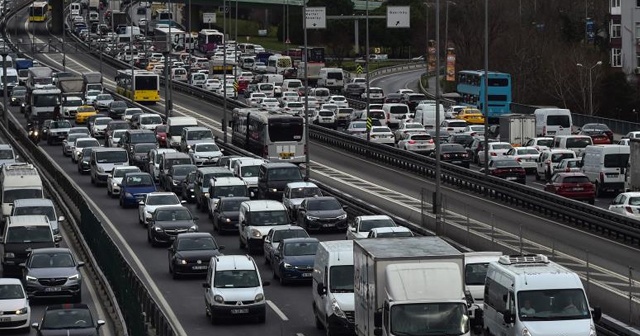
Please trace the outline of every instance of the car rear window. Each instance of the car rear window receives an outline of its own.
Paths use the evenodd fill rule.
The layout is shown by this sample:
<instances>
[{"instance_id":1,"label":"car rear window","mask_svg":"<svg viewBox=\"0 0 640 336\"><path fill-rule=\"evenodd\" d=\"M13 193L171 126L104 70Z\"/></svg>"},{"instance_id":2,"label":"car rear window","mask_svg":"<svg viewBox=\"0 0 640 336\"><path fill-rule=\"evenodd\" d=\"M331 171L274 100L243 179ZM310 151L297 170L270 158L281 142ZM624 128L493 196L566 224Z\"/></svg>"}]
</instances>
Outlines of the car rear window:
<instances>
[{"instance_id":1,"label":"car rear window","mask_svg":"<svg viewBox=\"0 0 640 336\"><path fill-rule=\"evenodd\" d=\"M424 141L432 139L430 135L424 134L418 134L420 135L415 135L411 136L412 141L413 140Z\"/></svg>"},{"instance_id":2,"label":"car rear window","mask_svg":"<svg viewBox=\"0 0 640 336\"><path fill-rule=\"evenodd\" d=\"M552 160L552 162L556 163L562 161L563 159L574 158L575 158L575 155L571 153L554 153L551 158Z\"/></svg>"},{"instance_id":3,"label":"car rear window","mask_svg":"<svg viewBox=\"0 0 640 336\"><path fill-rule=\"evenodd\" d=\"M591 138L586 137L580 138L567 138L566 143L566 147L569 148L585 148L585 147L593 144Z\"/></svg>"},{"instance_id":4,"label":"car rear window","mask_svg":"<svg viewBox=\"0 0 640 336\"><path fill-rule=\"evenodd\" d=\"M562 182L565 183L590 183L589 179L585 176L568 176L564 178Z\"/></svg>"},{"instance_id":5,"label":"car rear window","mask_svg":"<svg viewBox=\"0 0 640 336\"><path fill-rule=\"evenodd\" d=\"M606 154L604 158L604 167L609 168L626 168L628 164L629 160L629 154Z\"/></svg>"}]
</instances>

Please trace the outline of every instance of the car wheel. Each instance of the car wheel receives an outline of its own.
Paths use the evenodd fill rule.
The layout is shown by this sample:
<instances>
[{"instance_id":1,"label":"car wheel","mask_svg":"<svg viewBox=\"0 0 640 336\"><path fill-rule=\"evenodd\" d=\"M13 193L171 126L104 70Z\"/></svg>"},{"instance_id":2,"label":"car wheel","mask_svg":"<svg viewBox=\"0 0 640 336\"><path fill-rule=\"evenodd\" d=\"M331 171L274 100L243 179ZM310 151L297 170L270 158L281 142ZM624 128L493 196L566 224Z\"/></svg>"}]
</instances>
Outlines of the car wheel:
<instances>
[{"instance_id":1,"label":"car wheel","mask_svg":"<svg viewBox=\"0 0 640 336\"><path fill-rule=\"evenodd\" d=\"M91 179L90 180L92 185L96 184L95 183L94 175L92 173L91 175Z\"/></svg>"},{"instance_id":2,"label":"car wheel","mask_svg":"<svg viewBox=\"0 0 640 336\"><path fill-rule=\"evenodd\" d=\"M120 197L119 201L119 205L123 208L125 208L122 197Z\"/></svg>"},{"instance_id":3,"label":"car wheel","mask_svg":"<svg viewBox=\"0 0 640 336\"><path fill-rule=\"evenodd\" d=\"M210 313L209 318L212 325L213 325L217 324L217 319L212 315L214 314Z\"/></svg>"},{"instance_id":4,"label":"car wheel","mask_svg":"<svg viewBox=\"0 0 640 336\"><path fill-rule=\"evenodd\" d=\"M152 247L157 247L158 245L158 244L151 236L151 235L147 229L148 232L147 237L148 242L150 243Z\"/></svg>"}]
</instances>

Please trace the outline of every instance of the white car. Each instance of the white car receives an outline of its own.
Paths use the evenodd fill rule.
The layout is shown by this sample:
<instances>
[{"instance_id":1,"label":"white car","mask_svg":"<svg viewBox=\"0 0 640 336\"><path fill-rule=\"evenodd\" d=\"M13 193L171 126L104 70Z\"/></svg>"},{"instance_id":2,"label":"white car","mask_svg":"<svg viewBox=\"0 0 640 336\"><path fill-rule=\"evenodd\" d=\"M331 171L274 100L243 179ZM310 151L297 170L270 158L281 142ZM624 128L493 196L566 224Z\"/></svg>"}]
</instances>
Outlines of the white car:
<instances>
[{"instance_id":1,"label":"white car","mask_svg":"<svg viewBox=\"0 0 640 336\"><path fill-rule=\"evenodd\" d=\"M395 145L394 135L390 128L386 126L374 126L371 128L370 141L381 144Z\"/></svg>"},{"instance_id":2,"label":"white car","mask_svg":"<svg viewBox=\"0 0 640 336\"><path fill-rule=\"evenodd\" d=\"M251 72L241 72L238 78L238 80L244 80L253 81L254 77L253 73Z\"/></svg>"},{"instance_id":3,"label":"white car","mask_svg":"<svg viewBox=\"0 0 640 336\"><path fill-rule=\"evenodd\" d=\"M405 227L398 226L396 227L383 227L375 228L371 229L367 237L368 238L381 238L404 237L414 237L413 232L409 229Z\"/></svg>"},{"instance_id":4,"label":"white car","mask_svg":"<svg viewBox=\"0 0 640 336\"><path fill-rule=\"evenodd\" d=\"M287 102L298 102L300 99L299 93L290 91L285 91L279 99L282 104L284 104Z\"/></svg>"},{"instance_id":5,"label":"white car","mask_svg":"<svg viewBox=\"0 0 640 336\"><path fill-rule=\"evenodd\" d=\"M640 131L633 131L626 134L626 135L622 137L623 139L640 138Z\"/></svg>"},{"instance_id":6,"label":"white car","mask_svg":"<svg viewBox=\"0 0 640 336\"><path fill-rule=\"evenodd\" d=\"M261 92L252 92L249 97L247 101L248 105L252 106L253 107L260 107L260 103L261 103L263 99L267 98L266 94Z\"/></svg>"},{"instance_id":7,"label":"white car","mask_svg":"<svg viewBox=\"0 0 640 336\"><path fill-rule=\"evenodd\" d=\"M277 99L275 98L265 98L261 101L260 106L260 108L273 111L277 111L279 108L279 103Z\"/></svg>"},{"instance_id":8,"label":"white car","mask_svg":"<svg viewBox=\"0 0 640 336\"><path fill-rule=\"evenodd\" d=\"M198 166L209 165L213 165L217 163L219 159L223 154L221 150L214 141L210 142L195 143L189 151L189 154L194 164Z\"/></svg>"},{"instance_id":9,"label":"white car","mask_svg":"<svg viewBox=\"0 0 640 336\"><path fill-rule=\"evenodd\" d=\"M77 163L84 148L100 147L100 144L98 140L94 138L80 138L75 141L71 147L72 148L71 155L71 159L73 163Z\"/></svg>"},{"instance_id":10,"label":"white car","mask_svg":"<svg viewBox=\"0 0 640 336\"><path fill-rule=\"evenodd\" d=\"M309 109L313 109L318 110L320 107L320 103L316 97L310 96L309 96L306 98L303 96L302 95L299 99L299 101L304 103L306 99L309 107Z\"/></svg>"},{"instance_id":11,"label":"white car","mask_svg":"<svg viewBox=\"0 0 640 336\"><path fill-rule=\"evenodd\" d=\"M134 114L140 114L144 113L142 109L140 108L127 108L122 116L122 120L128 121L130 122Z\"/></svg>"},{"instance_id":12,"label":"white car","mask_svg":"<svg viewBox=\"0 0 640 336\"><path fill-rule=\"evenodd\" d=\"M111 94L100 94L98 95L97 95L94 101L94 106L98 111L102 110L106 110L109 109L109 105L115 100Z\"/></svg>"},{"instance_id":13,"label":"white car","mask_svg":"<svg viewBox=\"0 0 640 336\"><path fill-rule=\"evenodd\" d=\"M381 100L385 98L384 92L382 88L378 87L369 87L369 99L372 100ZM367 92L365 91L361 96L362 99L367 99Z\"/></svg>"},{"instance_id":14,"label":"white car","mask_svg":"<svg viewBox=\"0 0 640 336\"><path fill-rule=\"evenodd\" d=\"M386 215L367 215L363 216L359 216L355 218L348 228L346 232L346 239L349 240L354 239L367 238L371 229L375 228L386 227L397 227L397 226L393 219Z\"/></svg>"},{"instance_id":15,"label":"white car","mask_svg":"<svg viewBox=\"0 0 640 336\"><path fill-rule=\"evenodd\" d=\"M128 130L122 129L118 129L120 130L114 130L111 135L107 141L108 147L118 147L118 144L122 135Z\"/></svg>"},{"instance_id":16,"label":"white car","mask_svg":"<svg viewBox=\"0 0 640 336\"><path fill-rule=\"evenodd\" d=\"M473 136L484 136L484 125L467 125L463 131L462 133Z\"/></svg>"},{"instance_id":17,"label":"white car","mask_svg":"<svg viewBox=\"0 0 640 336\"><path fill-rule=\"evenodd\" d=\"M140 224L146 226L148 225L148 221L150 220L152 216L154 211L159 208L165 206L170 206L181 205L187 202L185 201L181 201L175 193L171 192L152 192L147 194L143 200L139 202L138 211L138 219Z\"/></svg>"},{"instance_id":18,"label":"white car","mask_svg":"<svg viewBox=\"0 0 640 336\"><path fill-rule=\"evenodd\" d=\"M140 172L141 171L138 167L134 166L117 166L113 168L112 173L108 175L107 182L107 192L108 196L112 197L116 197L120 195L120 184L125 174L128 173Z\"/></svg>"},{"instance_id":19,"label":"white car","mask_svg":"<svg viewBox=\"0 0 640 336\"><path fill-rule=\"evenodd\" d=\"M222 83L219 79L213 78L206 80L203 86L204 89L208 91L217 91L221 89Z\"/></svg>"},{"instance_id":20,"label":"white car","mask_svg":"<svg viewBox=\"0 0 640 336\"><path fill-rule=\"evenodd\" d=\"M617 195L610 205L609 208L610 211L636 219L640 219L640 192L625 192Z\"/></svg>"},{"instance_id":21,"label":"white car","mask_svg":"<svg viewBox=\"0 0 640 336\"><path fill-rule=\"evenodd\" d=\"M100 137L104 137L107 126L113 119L109 117L97 117L92 124L90 132L91 136L95 138Z\"/></svg>"},{"instance_id":22,"label":"white car","mask_svg":"<svg viewBox=\"0 0 640 336\"><path fill-rule=\"evenodd\" d=\"M296 115L305 113L304 112L304 108L305 110L304 104L303 102L293 101L289 101L285 103L284 102L283 111L286 113Z\"/></svg>"},{"instance_id":23,"label":"white car","mask_svg":"<svg viewBox=\"0 0 640 336\"><path fill-rule=\"evenodd\" d=\"M253 69L254 72L259 73L265 73L267 69L266 64L262 62L254 62Z\"/></svg>"},{"instance_id":24,"label":"white car","mask_svg":"<svg viewBox=\"0 0 640 336\"><path fill-rule=\"evenodd\" d=\"M329 110L335 112L336 112L339 106L337 104L331 103L325 103L321 105L320 110Z\"/></svg>"},{"instance_id":25,"label":"white car","mask_svg":"<svg viewBox=\"0 0 640 336\"><path fill-rule=\"evenodd\" d=\"M409 93L413 93L415 92L411 89L406 89L407 88L403 89L399 89L395 92L402 95Z\"/></svg>"},{"instance_id":26,"label":"white car","mask_svg":"<svg viewBox=\"0 0 640 336\"><path fill-rule=\"evenodd\" d=\"M464 131L468 125L466 121L457 119L452 119L448 120L445 120L441 122L441 129L447 132L452 133L460 133L464 132Z\"/></svg>"},{"instance_id":27,"label":"white car","mask_svg":"<svg viewBox=\"0 0 640 336\"><path fill-rule=\"evenodd\" d=\"M511 144L506 142L490 142L488 145L488 150L490 159L498 156L502 156L506 153L513 148ZM485 157L484 150L478 151L478 164L483 166Z\"/></svg>"},{"instance_id":28,"label":"white car","mask_svg":"<svg viewBox=\"0 0 640 336\"><path fill-rule=\"evenodd\" d=\"M84 103L83 99L79 97L71 96L65 98L61 106L62 113L62 117L69 119L69 118L73 118L77 112L78 107L83 105Z\"/></svg>"},{"instance_id":29,"label":"white car","mask_svg":"<svg viewBox=\"0 0 640 336\"><path fill-rule=\"evenodd\" d=\"M394 132L395 141L398 142L405 138L408 134L413 133L422 133L426 132L425 127L421 123L402 120L399 124L398 127ZM401 146L397 146L401 148Z\"/></svg>"},{"instance_id":30,"label":"white car","mask_svg":"<svg viewBox=\"0 0 640 336\"><path fill-rule=\"evenodd\" d=\"M534 147L515 147L508 150L504 155L516 159L520 164L527 172L536 170L537 165L536 160L538 159L540 152Z\"/></svg>"},{"instance_id":31,"label":"white car","mask_svg":"<svg viewBox=\"0 0 640 336\"><path fill-rule=\"evenodd\" d=\"M0 325L0 329L18 329L29 332L31 326L30 322L31 316L31 310L28 297L20 279L5 277L7 278L0 278L0 311L4 313L0 317L1 324Z\"/></svg>"},{"instance_id":32,"label":"white car","mask_svg":"<svg viewBox=\"0 0 640 336\"><path fill-rule=\"evenodd\" d=\"M416 132L406 134L404 138L397 143L397 147L408 151L417 152L430 153L435 150L435 143L432 137L428 133L424 132L420 133Z\"/></svg>"},{"instance_id":33,"label":"white car","mask_svg":"<svg viewBox=\"0 0 640 336\"><path fill-rule=\"evenodd\" d=\"M571 158L567 159L562 159L558 164L555 170L556 174L558 172L581 172L581 168L578 163L582 162L580 158Z\"/></svg>"},{"instance_id":34,"label":"white car","mask_svg":"<svg viewBox=\"0 0 640 336\"><path fill-rule=\"evenodd\" d=\"M337 105L338 108L344 108L349 107L348 102L345 96L341 95L334 95L330 97L328 103Z\"/></svg>"},{"instance_id":35,"label":"white car","mask_svg":"<svg viewBox=\"0 0 640 336\"><path fill-rule=\"evenodd\" d=\"M85 98L85 104L88 105L93 105L96 97L103 92L99 91L100 90L89 90L85 95L84 100Z\"/></svg>"},{"instance_id":36,"label":"white car","mask_svg":"<svg viewBox=\"0 0 640 336\"><path fill-rule=\"evenodd\" d=\"M529 147L533 147L537 149L537 150L541 152L545 150L548 150L553 147L553 143L554 139L550 137L536 137L538 138L533 138L527 141L524 145L524 146Z\"/></svg>"}]
</instances>

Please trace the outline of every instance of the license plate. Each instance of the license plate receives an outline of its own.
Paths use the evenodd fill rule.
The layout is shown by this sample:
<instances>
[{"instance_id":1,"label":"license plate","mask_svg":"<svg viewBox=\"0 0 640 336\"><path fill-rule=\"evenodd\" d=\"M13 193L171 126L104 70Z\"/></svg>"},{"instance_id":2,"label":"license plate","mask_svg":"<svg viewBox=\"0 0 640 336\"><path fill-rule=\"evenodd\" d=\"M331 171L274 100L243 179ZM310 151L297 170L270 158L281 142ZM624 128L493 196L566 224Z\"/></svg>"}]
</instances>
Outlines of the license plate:
<instances>
[{"instance_id":1,"label":"license plate","mask_svg":"<svg viewBox=\"0 0 640 336\"><path fill-rule=\"evenodd\" d=\"M286 153L282 152L284 153L279 153L280 158L287 159L291 158L293 155L293 153Z\"/></svg>"},{"instance_id":2,"label":"license plate","mask_svg":"<svg viewBox=\"0 0 640 336\"><path fill-rule=\"evenodd\" d=\"M247 314L249 311L249 309L247 308L243 309L233 309L231 310L231 314Z\"/></svg>"},{"instance_id":3,"label":"license plate","mask_svg":"<svg viewBox=\"0 0 640 336\"><path fill-rule=\"evenodd\" d=\"M0 322L10 322L11 320L11 318L9 317L1 317L0 320Z\"/></svg>"},{"instance_id":4,"label":"license plate","mask_svg":"<svg viewBox=\"0 0 640 336\"><path fill-rule=\"evenodd\" d=\"M574 191L582 191L585 189L581 188L573 188Z\"/></svg>"},{"instance_id":5,"label":"license plate","mask_svg":"<svg viewBox=\"0 0 640 336\"><path fill-rule=\"evenodd\" d=\"M176 236L169 236L169 239L173 241L174 239L175 241Z\"/></svg>"},{"instance_id":6,"label":"license plate","mask_svg":"<svg viewBox=\"0 0 640 336\"><path fill-rule=\"evenodd\" d=\"M201 270L208 269L208 266L206 265L202 265L198 266L193 266L192 269L195 270Z\"/></svg>"},{"instance_id":7,"label":"license plate","mask_svg":"<svg viewBox=\"0 0 640 336\"><path fill-rule=\"evenodd\" d=\"M336 225L332 223L329 224L323 224L323 227L333 227Z\"/></svg>"},{"instance_id":8,"label":"license plate","mask_svg":"<svg viewBox=\"0 0 640 336\"><path fill-rule=\"evenodd\" d=\"M517 180L517 177L507 177L506 180L510 181Z\"/></svg>"},{"instance_id":9,"label":"license plate","mask_svg":"<svg viewBox=\"0 0 640 336\"><path fill-rule=\"evenodd\" d=\"M46 289L45 287L45 292L59 292L61 291L61 287L47 287Z\"/></svg>"},{"instance_id":10,"label":"license plate","mask_svg":"<svg viewBox=\"0 0 640 336\"><path fill-rule=\"evenodd\" d=\"M555 131L548 131L547 134L552 135L556 133Z\"/></svg>"},{"instance_id":11,"label":"license plate","mask_svg":"<svg viewBox=\"0 0 640 336\"><path fill-rule=\"evenodd\" d=\"M304 273L303 272L302 277L312 277L312 273Z\"/></svg>"},{"instance_id":12,"label":"license plate","mask_svg":"<svg viewBox=\"0 0 640 336\"><path fill-rule=\"evenodd\" d=\"M452 161L453 164L458 164L462 163L462 161Z\"/></svg>"}]
</instances>

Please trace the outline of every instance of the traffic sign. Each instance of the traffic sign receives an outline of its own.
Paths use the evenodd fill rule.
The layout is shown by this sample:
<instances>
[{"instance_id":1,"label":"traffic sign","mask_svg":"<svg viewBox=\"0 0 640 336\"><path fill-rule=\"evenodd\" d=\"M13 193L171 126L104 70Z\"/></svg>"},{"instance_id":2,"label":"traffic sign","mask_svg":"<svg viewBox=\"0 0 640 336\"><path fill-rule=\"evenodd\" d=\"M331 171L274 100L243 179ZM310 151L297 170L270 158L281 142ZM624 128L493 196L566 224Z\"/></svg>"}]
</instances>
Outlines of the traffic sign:
<instances>
[{"instance_id":1,"label":"traffic sign","mask_svg":"<svg viewBox=\"0 0 640 336\"><path fill-rule=\"evenodd\" d=\"M236 92L238 92L239 84L237 80L235 80L233 85L235 93Z\"/></svg>"},{"instance_id":2,"label":"traffic sign","mask_svg":"<svg viewBox=\"0 0 640 336\"><path fill-rule=\"evenodd\" d=\"M387 6L387 28L410 28L410 6Z\"/></svg>"},{"instance_id":3,"label":"traffic sign","mask_svg":"<svg viewBox=\"0 0 640 336\"><path fill-rule=\"evenodd\" d=\"M216 13L203 13L203 23L216 23Z\"/></svg>"},{"instance_id":4,"label":"traffic sign","mask_svg":"<svg viewBox=\"0 0 640 336\"><path fill-rule=\"evenodd\" d=\"M356 72L357 74L361 74L363 73L363 69L361 65L359 63L356 67Z\"/></svg>"},{"instance_id":5,"label":"traffic sign","mask_svg":"<svg viewBox=\"0 0 640 336\"><path fill-rule=\"evenodd\" d=\"M372 124L372 118L370 117L368 117L366 123L366 127L367 131L370 131L373 125Z\"/></svg>"},{"instance_id":6,"label":"traffic sign","mask_svg":"<svg viewBox=\"0 0 640 336\"><path fill-rule=\"evenodd\" d=\"M326 7L306 7L306 12L305 29L326 29Z\"/></svg>"}]
</instances>

